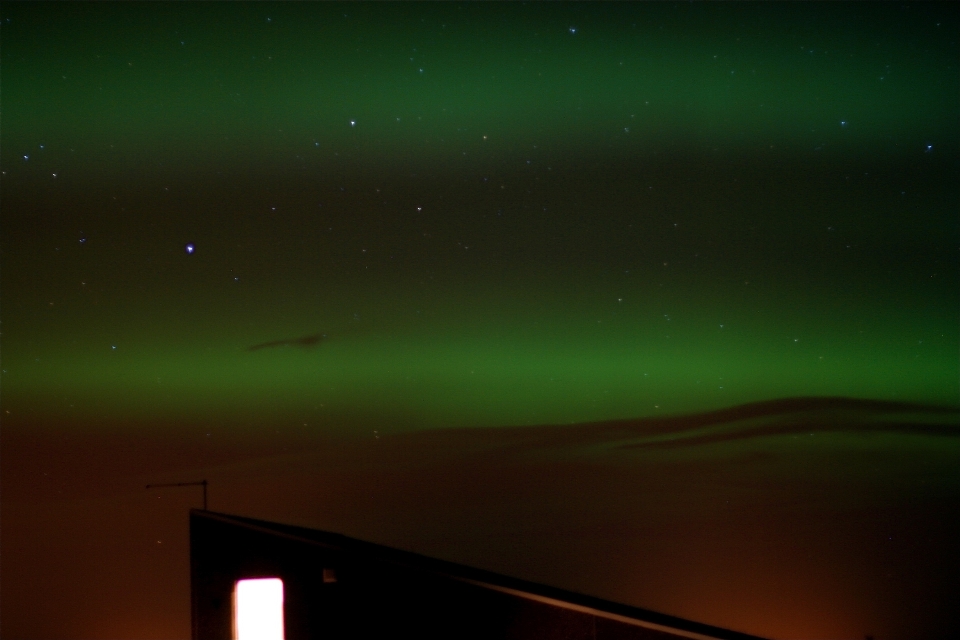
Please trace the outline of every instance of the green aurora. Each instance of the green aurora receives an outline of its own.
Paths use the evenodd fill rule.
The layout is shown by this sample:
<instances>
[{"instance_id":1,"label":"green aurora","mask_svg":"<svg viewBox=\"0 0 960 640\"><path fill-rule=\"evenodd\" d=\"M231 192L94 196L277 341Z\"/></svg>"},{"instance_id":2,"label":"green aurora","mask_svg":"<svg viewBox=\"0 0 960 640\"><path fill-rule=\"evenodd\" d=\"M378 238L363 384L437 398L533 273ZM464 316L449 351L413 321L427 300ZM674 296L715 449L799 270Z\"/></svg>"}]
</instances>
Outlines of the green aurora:
<instances>
[{"instance_id":1,"label":"green aurora","mask_svg":"<svg viewBox=\"0 0 960 640\"><path fill-rule=\"evenodd\" d=\"M4 400L8 410L77 418L252 416L317 424L359 416L407 427L567 422L695 411L786 396L835 395L956 405L959 395L956 189L957 128L955 12L936 6L807 7L639 5L358 5L123 6L99 5L7 6L4 21L3 250ZM246 352L248 345L320 332L328 337L315 347Z\"/></svg>"}]
</instances>

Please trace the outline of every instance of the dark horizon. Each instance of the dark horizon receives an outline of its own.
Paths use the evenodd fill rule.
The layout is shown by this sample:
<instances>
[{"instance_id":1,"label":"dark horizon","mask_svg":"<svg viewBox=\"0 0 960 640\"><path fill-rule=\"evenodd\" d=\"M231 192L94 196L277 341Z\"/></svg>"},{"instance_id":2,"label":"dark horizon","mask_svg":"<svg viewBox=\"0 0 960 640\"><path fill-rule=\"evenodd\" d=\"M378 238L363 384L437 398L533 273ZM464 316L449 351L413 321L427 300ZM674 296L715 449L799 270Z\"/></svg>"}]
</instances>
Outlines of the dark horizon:
<instances>
[{"instance_id":1,"label":"dark horizon","mask_svg":"<svg viewBox=\"0 0 960 640\"><path fill-rule=\"evenodd\" d=\"M5 571L21 580L40 569L45 590L63 603L62 614L75 625L86 617L98 624L74 626L76 637L182 637L188 630L186 509L200 506L199 487L143 491L144 484L208 478L211 510L325 530L714 625L770 637L859 637L949 637L958 557L953 541L960 532L953 492L959 479L955 458L960 430L957 408L842 398L792 398L688 415L582 424L341 433L337 438L304 430L218 429L236 435L212 448L203 425L176 429L59 429L5 430L3 435L5 542L20 553L5 560ZM49 637L62 628L60 618L26 618L37 591L7 591L4 605L22 613L6 623L15 637ZM86 571L69 570L56 579L42 567L70 566L69 556L82 551ZM40 482L26 480L37 467L54 470ZM109 613L118 608L132 612L127 622Z\"/></svg>"}]
</instances>

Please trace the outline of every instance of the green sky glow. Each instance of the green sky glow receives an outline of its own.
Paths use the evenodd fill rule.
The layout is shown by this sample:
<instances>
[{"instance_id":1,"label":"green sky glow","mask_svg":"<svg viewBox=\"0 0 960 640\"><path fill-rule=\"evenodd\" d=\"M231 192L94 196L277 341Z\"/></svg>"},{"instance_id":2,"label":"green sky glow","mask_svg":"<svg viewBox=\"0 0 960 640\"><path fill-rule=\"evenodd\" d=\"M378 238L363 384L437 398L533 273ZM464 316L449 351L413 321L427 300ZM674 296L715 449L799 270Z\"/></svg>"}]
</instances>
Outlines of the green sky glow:
<instances>
[{"instance_id":1,"label":"green sky glow","mask_svg":"<svg viewBox=\"0 0 960 640\"><path fill-rule=\"evenodd\" d=\"M784 396L833 395L957 404L958 382L956 168L958 134L956 16L936 6L833 6L816 11L784 6L546 5L159 5L100 5L9 6L4 20L3 239L4 400L9 410L75 418L247 416L323 425L352 415L407 427L562 422L692 411ZM247 352L250 345L320 333L329 337L311 349L292 346Z\"/></svg>"}]
</instances>

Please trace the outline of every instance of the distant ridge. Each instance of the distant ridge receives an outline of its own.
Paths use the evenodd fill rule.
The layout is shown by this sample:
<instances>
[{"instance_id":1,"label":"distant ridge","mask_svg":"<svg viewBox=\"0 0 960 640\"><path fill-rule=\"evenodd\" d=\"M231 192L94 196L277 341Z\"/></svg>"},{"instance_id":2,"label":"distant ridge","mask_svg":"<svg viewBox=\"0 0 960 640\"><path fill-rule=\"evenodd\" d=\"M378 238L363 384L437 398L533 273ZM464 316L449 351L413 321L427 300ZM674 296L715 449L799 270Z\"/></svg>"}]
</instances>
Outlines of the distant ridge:
<instances>
[{"instance_id":1,"label":"distant ridge","mask_svg":"<svg viewBox=\"0 0 960 640\"><path fill-rule=\"evenodd\" d=\"M866 399L838 396L801 396L741 404L726 408L699 413L675 416L601 421L596 424L634 423L639 420L668 421L692 425L719 423L773 415L828 411L859 411L875 413L914 413L936 415L960 414L960 407L950 407L929 404Z\"/></svg>"},{"instance_id":2,"label":"distant ridge","mask_svg":"<svg viewBox=\"0 0 960 640\"><path fill-rule=\"evenodd\" d=\"M491 428L483 427L426 430L409 435L438 443L468 433L477 445L486 441L504 446L567 447L602 445L625 449L678 447L777 435L837 432L858 433L896 432L905 434L947 437L960 437L960 408L919 403L826 396L784 398L743 404L721 409L689 414L595 421L570 424L548 424Z\"/></svg>"}]
</instances>

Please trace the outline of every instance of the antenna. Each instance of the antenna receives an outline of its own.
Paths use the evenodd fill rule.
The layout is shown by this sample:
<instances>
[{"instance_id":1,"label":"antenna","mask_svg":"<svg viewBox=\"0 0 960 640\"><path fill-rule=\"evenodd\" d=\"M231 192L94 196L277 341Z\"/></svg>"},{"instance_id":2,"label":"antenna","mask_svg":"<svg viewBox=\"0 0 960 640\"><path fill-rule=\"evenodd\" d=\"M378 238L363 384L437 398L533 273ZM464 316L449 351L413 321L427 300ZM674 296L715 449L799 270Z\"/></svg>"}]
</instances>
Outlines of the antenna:
<instances>
[{"instance_id":1,"label":"antenna","mask_svg":"<svg viewBox=\"0 0 960 640\"><path fill-rule=\"evenodd\" d=\"M204 479L199 481L173 483L151 484L146 485L146 489L157 488L183 487L186 486L203 486L203 510L207 511L207 489L208 481Z\"/></svg>"}]
</instances>

